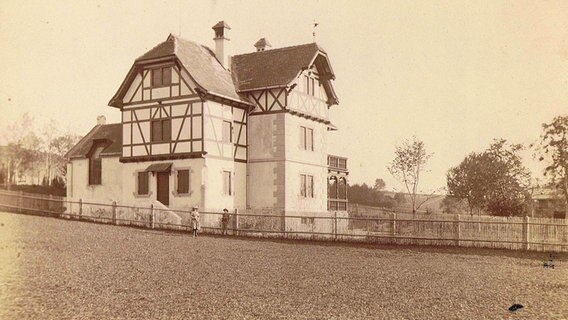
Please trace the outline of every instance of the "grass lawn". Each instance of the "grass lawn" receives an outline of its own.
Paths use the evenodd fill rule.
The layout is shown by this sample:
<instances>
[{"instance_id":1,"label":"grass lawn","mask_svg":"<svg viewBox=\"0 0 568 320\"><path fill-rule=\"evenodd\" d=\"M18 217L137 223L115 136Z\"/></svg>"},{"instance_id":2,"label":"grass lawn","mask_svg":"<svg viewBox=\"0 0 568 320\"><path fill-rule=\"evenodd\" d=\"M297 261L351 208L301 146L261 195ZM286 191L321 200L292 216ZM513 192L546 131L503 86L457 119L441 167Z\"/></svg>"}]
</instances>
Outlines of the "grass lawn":
<instances>
[{"instance_id":1,"label":"grass lawn","mask_svg":"<svg viewBox=\"0 0 568 320\"><path fill-rule=\"evenodd\" d=\"M281 241L207 236L192 238L188 234L146 230L0 212L0 319L111 319L188 319L240 319L244 318L317 319L337 318L348 319L568 319L568 256L557 254L556 269L543 268L543 260L549 256L543 253L482 249L415 247ZM507 310L515 302L525 307L513 313Z\"/></svg>"}]
</instances>

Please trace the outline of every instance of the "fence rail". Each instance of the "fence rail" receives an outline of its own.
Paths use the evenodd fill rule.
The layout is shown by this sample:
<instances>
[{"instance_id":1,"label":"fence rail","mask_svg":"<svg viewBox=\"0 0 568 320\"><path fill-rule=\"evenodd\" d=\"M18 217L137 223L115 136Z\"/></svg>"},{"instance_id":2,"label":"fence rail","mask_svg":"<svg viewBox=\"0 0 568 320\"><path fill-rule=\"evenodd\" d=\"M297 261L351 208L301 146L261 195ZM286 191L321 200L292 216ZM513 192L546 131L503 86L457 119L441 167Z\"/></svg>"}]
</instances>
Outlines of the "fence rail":
<instances>
[{"instance_id":1,"label":"fence rail","mask_svg":"<svg viewBox=\"0 0 568 320\"><path fill-rule=\"evenodd\" d=\"M355 241L390 244L415 245L431 245L498 248L543 251L568 252L568 221L563 219L516 217L472 216L458 215L416 215L392 212L375 213L371 216L351 215L344 211L330 212L326 215L305 213L286 214L270 209L265 210L235 211L231 213L229 221L224 225L221 220L222 212L200 212L202 230L206 233L261 237L342 241ZM146 207L125 205L115 203L98 203L83 201L73 201L59 197L35 195L5 191L0 191L0 209L8 211L111 224L170 230L190 230L190 211L169 209L152 205Z\"/></svg>"}]
</instances>

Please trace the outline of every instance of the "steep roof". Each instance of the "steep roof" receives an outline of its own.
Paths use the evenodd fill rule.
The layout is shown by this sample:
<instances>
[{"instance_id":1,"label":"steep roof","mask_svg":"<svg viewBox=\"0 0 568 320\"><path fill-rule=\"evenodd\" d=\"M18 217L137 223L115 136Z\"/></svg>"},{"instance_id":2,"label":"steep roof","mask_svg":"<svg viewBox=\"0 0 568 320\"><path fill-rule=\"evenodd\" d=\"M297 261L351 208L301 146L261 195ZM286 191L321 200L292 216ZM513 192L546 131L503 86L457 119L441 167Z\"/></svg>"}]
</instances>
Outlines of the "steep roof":
<instances>
[{"instance_id":1,"label":"steep roof","mask_svg":"<svg viewBox=\"0 0 568 320\"><path fill-rule=\"evenodd\" d=\"M108 156L113 155L118 156L121 154L122 138L121 126L120 122L115 124L101 125L97 125L84 137L74 146L69 151L66 155L66 158L85 158L91 149L94 141L103 141L106 145L105 149L101 153L102 156Z\"/></svg>"},{"instance_id":2,"label":"steep roof","mask_svg":"<svg viewBox=\"0 0 568 320\"><path fill-rule=\"evenodd\" d=\"M135 76L135 65L162 58L174 57L178 59L191 76L197 85L197 92L209 96L224 98L248 105L252 105L241 92L262 88L285 86L291 83L304 70L315 64L318 69L331 103L337 103L337 98L329 80L335 78L325 51L315 43L306 44L239 55L232 57L231 65L232 73L225 69L217 59L213 51L205 46L170 34L166 41L159 44L138 58L121 87L108 104L112 106L121 106L119 101L126 92L127 86Z\"/></svg>"},{"instance_id":3,"label":"steep roof","mask_svg":"<svg viewBox=\"0 0 568 320\"><path fill-rule=\"evenodd\" d=\"M233 57L231 63L233 71L235 83L239 91L245 91L254 89L278 86L285 86L297 77L299 72L309 67L318 52L326 53L315 43L307 44L275 49L239 55Z\"/></svg>"},{"instance_id":4,"label":"steep roof","mask_svg":"<svg viewBox=\"0 0 568 320\"><path fill-rule=\"evenodd\" d=\"M249 100L238 94L231 77L231 73L222 66L217 59L213 51L207 47L188 40L182 39L176 36L170 34L167 40L159 44L135 60L135 64L142 63L149 60L171 56L177 58L189 73L202 92L238 101L243 103L250 104ZM119 90L111 100L109 105L115 105L114 100L125 93L127 89L125 87L130 81L125 81ZM129 71L132 74L134 70Z\"/></svg>"}]
</instances>

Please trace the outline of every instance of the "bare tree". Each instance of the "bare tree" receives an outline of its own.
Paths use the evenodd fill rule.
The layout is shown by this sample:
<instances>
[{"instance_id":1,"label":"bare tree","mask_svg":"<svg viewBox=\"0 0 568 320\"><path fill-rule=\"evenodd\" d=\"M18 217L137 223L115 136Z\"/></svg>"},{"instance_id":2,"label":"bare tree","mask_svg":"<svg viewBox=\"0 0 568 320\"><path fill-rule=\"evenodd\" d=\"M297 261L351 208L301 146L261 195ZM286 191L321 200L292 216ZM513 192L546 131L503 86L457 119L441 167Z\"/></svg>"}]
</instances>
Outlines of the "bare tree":
<instances>
[{"instance_id":1,"label":"bare tree","mask_svg":"<svg viewBox=\"0 0 568 320\"><path fill-rule=\"evenodd\" d=\"M402 183L404 184L411 200L412 208L412 212L416 213L420 206L426 202L425 200L417 204L418 187L420 180L420 175L425 169L426 161L433 155L426 153L424 143L413 136L412 140L405 139L401 144L396 146L394 159L387 168L391 174Z\"/></svg>"}]
</instances>

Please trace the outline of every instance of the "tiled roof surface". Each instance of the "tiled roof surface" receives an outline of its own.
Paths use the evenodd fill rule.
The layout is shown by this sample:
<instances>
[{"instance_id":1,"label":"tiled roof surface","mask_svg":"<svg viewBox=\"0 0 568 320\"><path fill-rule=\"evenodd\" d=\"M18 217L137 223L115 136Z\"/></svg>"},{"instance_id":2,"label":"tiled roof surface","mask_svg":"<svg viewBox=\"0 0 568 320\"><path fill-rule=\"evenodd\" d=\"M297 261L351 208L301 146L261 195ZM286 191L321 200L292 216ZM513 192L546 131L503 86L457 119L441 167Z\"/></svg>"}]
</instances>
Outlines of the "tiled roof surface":
<instances>
[{"instance_id":1,"label":"tiled roof surface","mask_svg":"<svg viewBox=\"0 0 568 320\"><path fill-rule=\"evenodd\" d=\"M173 55L177 57L186 69L200 86L209 92L241 101L244 99L237 94L236 90L231 77L231 73L222 66L218 61L213 51L207 47L172 35L167 40L161 43L140 57L135 61L139 61L156 58Z\"/></svg>"},{"instance_id":2,"label":"tiled roof surface","mask_svg":"<svg viewBox=\"0 0 568 320\"><path fill-rule=\"evenodd\" d=\"M96 126L72 148L67 154L67 158L78 158L76 157L84 158L91 149L95 140L105 140L107 144L106 148L101 153L101 155L119 155L121 152L122 139L121 124L117 123L118 124L98 125Z\"/></svg>"},{"instance_id":3,"label":"tiled roof surface","mask_svg":"<svg viewBox=\"0 0 568 320\"><path fill-rule=\"evenodd\" d=\"M244 91L258 88L278 86L284 86L291 82L298 74L302 70L308 68L310 63L318 52L323 50L315 43L301 45L269 50L258 52L234 56L232 60L232 65L235 84L240 91Z\"/></svg>"}]
</instances>

